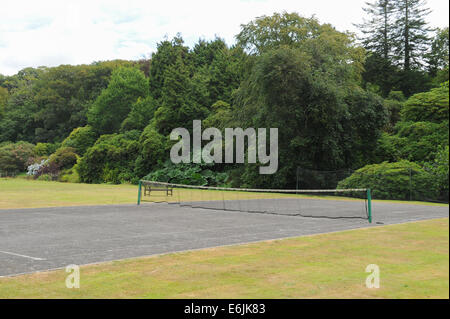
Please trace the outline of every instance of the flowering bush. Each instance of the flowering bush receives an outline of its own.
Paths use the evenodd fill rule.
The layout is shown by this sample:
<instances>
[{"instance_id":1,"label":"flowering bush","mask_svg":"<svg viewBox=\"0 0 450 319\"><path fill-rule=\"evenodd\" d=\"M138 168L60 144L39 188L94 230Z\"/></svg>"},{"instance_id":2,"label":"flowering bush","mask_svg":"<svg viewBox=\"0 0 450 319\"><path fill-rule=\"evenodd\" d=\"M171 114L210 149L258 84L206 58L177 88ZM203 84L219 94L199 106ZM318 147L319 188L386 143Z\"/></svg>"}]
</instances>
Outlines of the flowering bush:
<instances>
[{"instance_id":1,"label":"flowering bush","mask_svg":"<svg viewBox=\"0 0 450 319\"><path fill-rule=\"evenodd\" d=\"M42 159L41 162L32 164L27 167L27 175L30 176L34 177L34 179L39 179L39 177L43 175L47 175L51 177L51 179L56 180L59 174L60 170L60 165L59 165L55 162L53 162L48 159Z\"/></svg>"},{"instance_id":2,"label":"flowering bush","mask_svg":"<svg viewBox=\"0 0 450 319\"><path fill-rule=\"evenodd\" d=\"M60 172L60 165L57 164L57 163L49 161L49 162L44 165L41 167L40 167L35 176L33 177L38 178L42 175L48 175L53 179L51 180L55 180L57 179Z\"/></svg>"},{"instance_id":3,"label":"flowering bush","mask_svg":"<svg viewBox=\"0 0 450 319\"><path fill-rule=\"evenodd\" d=\"M44 166L48 163L48 159L42 159L41 162L32 164L27 167L27 175L30 176L35 176L42 168Z\"/></svg>"}]
</instances>

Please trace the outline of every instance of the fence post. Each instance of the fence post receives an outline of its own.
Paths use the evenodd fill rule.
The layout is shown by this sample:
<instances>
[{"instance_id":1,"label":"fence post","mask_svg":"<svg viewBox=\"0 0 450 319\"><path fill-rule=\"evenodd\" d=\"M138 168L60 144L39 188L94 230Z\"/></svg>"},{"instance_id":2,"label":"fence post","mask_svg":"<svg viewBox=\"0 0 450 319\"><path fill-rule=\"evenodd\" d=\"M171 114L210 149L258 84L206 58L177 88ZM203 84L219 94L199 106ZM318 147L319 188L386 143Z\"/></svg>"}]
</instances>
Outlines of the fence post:
<instances>
[{"instance_id":1,"label":"fence post","mask_svg":"<svg viewBox=\"0 0 450 319\"><path fill-rule=\"evenodd\" d=\"M410 194L409 198L410 196L410 201L412 201L412 170L413 169L409 168L409 186Z\"/></svg>"},{"instance_id":2,"label":"fence post","mask_svg":"<svg viewBox=\"0 0 450 319\"><path fill-rule=\"evenodd\" d=\"M371 188L367 189L367 193L368 207L368 217L369 223L372 223L372 208L371 191L370 189Z\"/></svg>"},{"instance_id":3,"label":"fence post","mask_svg":"<svg viewBox=\"0 0 450 319\"><path fill-rule=\"evenodd\" d=\"M141 199L141 189L142 183L143 182L139 181L138 188L138 196L137 205L140 205Z\"/></svg>"}]
</instances>

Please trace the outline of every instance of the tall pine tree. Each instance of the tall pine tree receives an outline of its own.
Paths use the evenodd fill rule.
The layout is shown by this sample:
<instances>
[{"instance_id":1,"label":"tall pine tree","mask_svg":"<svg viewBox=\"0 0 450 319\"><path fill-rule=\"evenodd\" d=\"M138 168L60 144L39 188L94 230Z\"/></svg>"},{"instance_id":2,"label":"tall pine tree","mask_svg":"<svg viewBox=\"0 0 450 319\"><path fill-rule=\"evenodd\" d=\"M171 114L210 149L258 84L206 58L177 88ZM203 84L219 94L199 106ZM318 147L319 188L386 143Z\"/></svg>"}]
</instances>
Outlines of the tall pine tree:
<instances>
[{"instance_id":1,"label":"tall pine tree","mask_svg":"<svg viewBox=\"0 0 450 319\"><path fill-rule=\"evenodd\" d=\"M367 51L367 58L364 66L365 70L363 77L365 85L373 88L379 93L384 96L388 95L397 80L396 75L396 69L392 62L394 52L393 48L395 36L395 29L393 25L395 18L395 5L394 0L377 0L372 3L367 2L366 7L362 9L367 14L367 19L364 19L362 24L355 24L361 31L363 35L361 39L363 45Z\"/></svg>"},{"instance_id":2,"label":"tall pine tree","mask_svg":"<svg viewBox=\"0 0 450 319\"><path fill-rule=\"evenodd\" d=\"M378 0L373 3L366 3L367 7L363 8L363 10L369 17L369 19L364 19L362 24L355 25L360 29L363 34L362 42L365 48L386 60L390 59L392 55L392 48L395 29L393 25L394 13L395 13L394 0Z\"/></svg>"},{"instance_id":3,"label":"tall pine tree","mask_svg":"<svg viewBox=\"0 0 450 319\"><path fill-rule=\"evenodd\" d=\"M431 30L427 25L425 17L432 11L426 7L426 0L395 0L395 4L397 11L397 16L394 24L396 36L395 41L395 60L402 67L404 71L409 71L413 69L419 69L422 67L426 53L429 47L430 39L428 35Z\"/></svg>"},{"instance_id":4,"label":"tall pine tree","mask_svg":"<svg viewBox=\"0 0 450 319\"><path fill-rule=\"evenodd\" d=\"M431 49L429 53L426 57L426 59L428 66L428 70L431 76L436 76L438 72L447 68L448 71L449 61L449 28L447 27L443 29L438 28L434 37L431 44Z\"/></svg>"}]
</instances>

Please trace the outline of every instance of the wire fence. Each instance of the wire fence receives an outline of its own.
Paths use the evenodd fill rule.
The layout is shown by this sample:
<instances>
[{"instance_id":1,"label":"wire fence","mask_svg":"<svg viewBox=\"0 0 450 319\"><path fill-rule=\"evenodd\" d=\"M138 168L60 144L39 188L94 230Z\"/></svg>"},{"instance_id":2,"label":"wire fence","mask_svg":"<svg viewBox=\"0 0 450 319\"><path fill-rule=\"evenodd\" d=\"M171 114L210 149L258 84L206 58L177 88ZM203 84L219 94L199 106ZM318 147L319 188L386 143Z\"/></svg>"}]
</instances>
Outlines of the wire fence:
<instances>
[{"instance_id":1,"label":"wire fence","mask_svg":"<svg viewBox=\"0 0 450 319\"><path fill-rule=\"evenodd\" d=\"M10 171L6 170L1 171L0 169L0 178L4 178L11 177L11 178L16 177L19 173L19 171L13 170Z\"/></svg>"}]
</instances>

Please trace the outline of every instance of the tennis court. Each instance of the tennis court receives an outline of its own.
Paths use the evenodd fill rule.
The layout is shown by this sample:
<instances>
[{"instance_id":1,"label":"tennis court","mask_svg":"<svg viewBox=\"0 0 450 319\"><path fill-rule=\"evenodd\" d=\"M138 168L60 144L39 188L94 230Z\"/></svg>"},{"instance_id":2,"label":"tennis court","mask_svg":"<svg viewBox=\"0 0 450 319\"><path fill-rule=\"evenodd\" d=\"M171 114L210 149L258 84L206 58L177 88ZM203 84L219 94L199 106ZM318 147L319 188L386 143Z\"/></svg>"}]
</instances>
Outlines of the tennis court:
<instances>
[{"instance_id":1,"label":"tennis court","mask_svg":"<svg viewBox=\"0 0 450 319\"><path fill-rule=\"evenodd\" d=\"M355 218L317 218L196 208L164 203L144 203L140 205L88 206L6 210L0 210L0 276L6 276L65 267L70 264L80 265L99 262L195 249L322 233L428 219L448 217L449 207L388 203L374 201L372 205L373 213L373 223L369 224L367 220ZM338 200L303 199L301 204L317 217L321 212L340 211L343 216L346 210L352 211L352 206L361 204ZM283 201L278 201L278 210L283 210Z\"/></svg>"}]
</instances>

